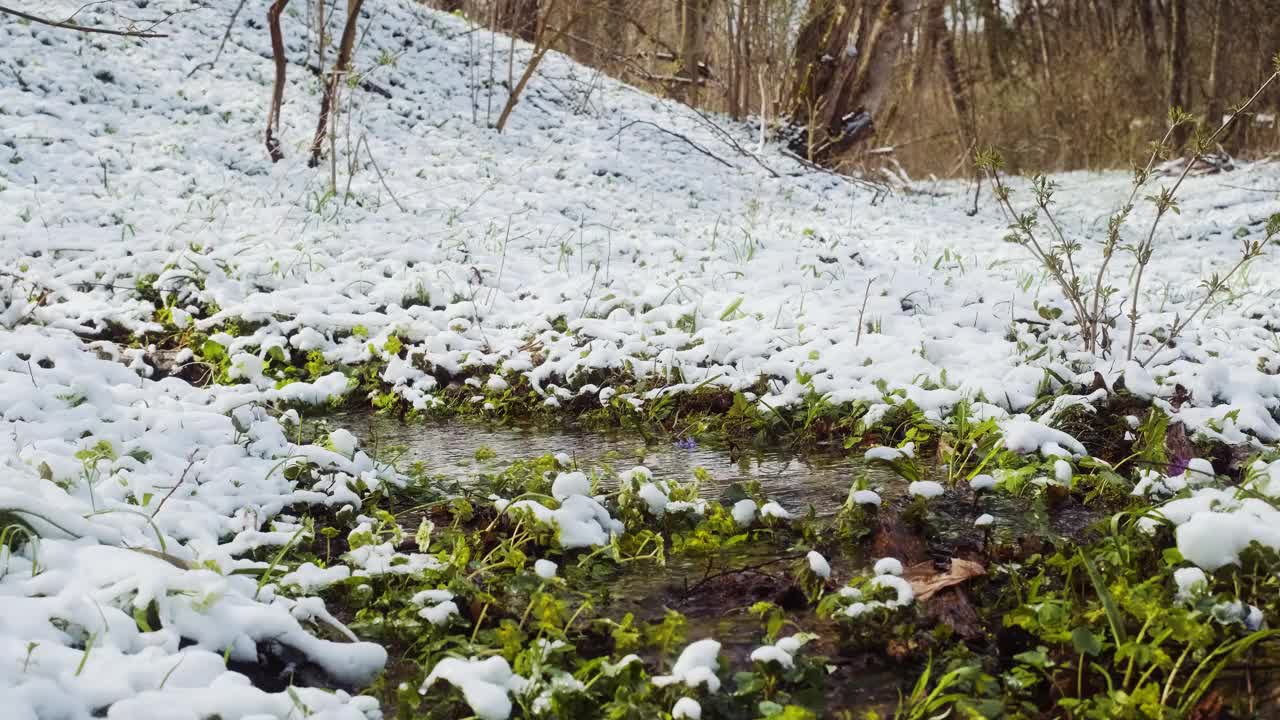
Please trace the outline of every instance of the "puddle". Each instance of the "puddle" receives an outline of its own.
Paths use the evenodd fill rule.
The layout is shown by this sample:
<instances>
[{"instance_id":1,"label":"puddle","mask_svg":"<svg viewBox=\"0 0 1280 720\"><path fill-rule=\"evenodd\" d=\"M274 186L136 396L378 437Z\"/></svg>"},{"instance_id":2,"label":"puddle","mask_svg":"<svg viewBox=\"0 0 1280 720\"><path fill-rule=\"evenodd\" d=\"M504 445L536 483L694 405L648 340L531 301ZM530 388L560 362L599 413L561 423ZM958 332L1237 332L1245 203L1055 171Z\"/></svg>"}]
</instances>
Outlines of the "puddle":
<instances>
[{"instance_id":1,"label":"puddle","mask_svg":"<svg viewBox=\"0 0 1280 720\"><path fill-rule=\"evenodd\" d=\"M370 414L331 415L328 425L347 428L382 457L397 454L401 467L420 460L431 473L462 479L501 470L513 461L548 454L567 453L580 469L608 468L620 472L640 463L651 469L656 479L688 482L698 467L706 471L711 481L702 486L702 497L719 500L733 483L758 482L765 495L799 517L812 507L818 517L830 517L839 511L852 484L861 477L889 503L905 502L909 483L886 467L866 462L859 451L849 452L837 447L821 447L802 451L781 447L738 451L686 441L648 444L635 433L586 431L570 428L529 428L492 426L461 421L405 423L393 418ZM1035 520L1028 500L990 492L975 503L966 488L931 502L931 524L939 541L948 542L979 536L971 522L985 512L998 518L992 538L1008 542L1027 535L1041 536L1047 528ZM1049 531L1074 537L1093 517L1078 507L1067 506L1050 513ZM477 450L491 449L492 460L476 460Z\"/></svg>"},{"instance_id":2,"label":"puddle","mask_svg":"<svg viewBox=\"0 0 1280 720\"><path fill-rule=\"evenodd\" d=\"M819 518L838 513L853 482L862 477L881 495L886 506L905 506L908 482L884 466L866 463L861 452L832 447L798 452L790 448L751 449L743 452L689 442L647 444L635 434L558 428L502 427L462 421L405 423L392 418L367 414L331 415L327 426L347 428L382 458L395 457L401 468L420 461L429 473L461 480L499 471L512 462L551 453L567 453L581 470L605 469L620 472L641 463L659 479L688 482L701 467L711 479L702 486L702 497L720 500L733 483L758 482L764 494L800 517L811 507ZM747 656L761 642L761 621L747 612L755 601L770 601L784 608L799 626L829 639L836 636L835 628L805 609L804 599L787 597L796 551L765 542L729 550L712 557L669 556L664 567L644 562L619 568L602 581L607 587L607 614L617 618L631 611L640 620L658 621L668 607L684 614L689 640L712 636L722 641L723 651L738 665L749 663ZM931 548L975 548L990 542L1013 547L1043 538L1046 532L1076 537L1095 515L1070 502L1050 512L1047 524L1036 520L1029 499L990 492L976 501L966 486L930 503ZM902 679L893 668L872 657L832 657L835 669L827 701L837 707L876 707L892 709ZM847 578L866 569L874 559L852 544L829 558L836 578ZM999 518L989 537L973 527L973 520L985 512ZM830 656L834 647L814 649Z\"/></svg>"}]
</instances>

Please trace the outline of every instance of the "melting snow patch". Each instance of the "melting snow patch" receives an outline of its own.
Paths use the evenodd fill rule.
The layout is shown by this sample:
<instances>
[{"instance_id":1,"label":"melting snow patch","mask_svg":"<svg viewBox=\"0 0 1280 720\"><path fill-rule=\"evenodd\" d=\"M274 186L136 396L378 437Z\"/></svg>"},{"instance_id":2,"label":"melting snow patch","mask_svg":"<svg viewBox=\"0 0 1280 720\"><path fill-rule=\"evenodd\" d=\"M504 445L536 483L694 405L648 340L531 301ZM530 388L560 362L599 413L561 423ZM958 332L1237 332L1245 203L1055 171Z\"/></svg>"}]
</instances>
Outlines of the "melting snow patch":
<instances>
[{"instance_id":1,"label":"melting snow patch","mask_svg":"<svg viewBox=\"0 0 1280 720\"><path fill-rule=\"evenodd\" d=\"M669 675L652 677L652 683L660 688L674 684L683 684L691 689L704 684L708 691L714 693L719 690L721 683L716 674L718 667L718 657L721 646L719 642L712 639L704 639L692 643L684 649L674 665Z\"/></svg>"},{"instance_id":2,"label":"melting snow patch","mask_svg":"<svg viewBox=\"0 0 1280 720\"><path fill-rule=\"evenodd\" d=\"M817 576L821 578L829 578L831 574L831 569L829 563L821 554L816 551L809 551L806 557L810 570Z\"/></svg>"},{"instance_id":3,"label":"melting snow patch","mask_svg":"<svg viewBox=\"0 0 1280 720\"><path fill-rule=\"evenodd\" d=\"M442 680L459 689L468 705L480 720L506 720L510 715L512 707L509 692L522 692L528 684L523 677L514 674L506 660L499 656L482 659L444 658L438 662L424 681L420 689L423 694L438 680Z\"/></svg>"}]
</instances>

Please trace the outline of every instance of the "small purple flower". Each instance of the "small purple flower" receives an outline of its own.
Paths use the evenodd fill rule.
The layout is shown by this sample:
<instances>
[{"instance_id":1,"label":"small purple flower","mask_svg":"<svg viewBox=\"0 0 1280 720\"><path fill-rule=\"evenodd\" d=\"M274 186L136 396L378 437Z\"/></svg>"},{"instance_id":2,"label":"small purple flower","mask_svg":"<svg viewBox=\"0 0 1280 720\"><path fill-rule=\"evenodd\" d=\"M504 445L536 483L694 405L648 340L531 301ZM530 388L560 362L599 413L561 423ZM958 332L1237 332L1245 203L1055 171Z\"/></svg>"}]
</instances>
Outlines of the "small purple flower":
<instances>
[{"instance_id":1,"label":"small purple flower","mask_svg":"<svg viewBox=\"0 0 1280 720\"><path fill-rule=\"evenodd\" d=\"M679 439L674 442L675 447L686 450L691 450L697 447L696 441L693 438L688 437Z\"/></svg>"},{"instance_id":2,"label":"small purple flower","mask_svg":"<svg viewBox=\"0 0 1280 720\"><path fill-rule=\"evenodd\" d=\"M1184 455L1179 455L1172 458L1167 470L1167 476L1172 477L1181 475L1187 470L1191 457Z\"/></svg>"}]
</instances>

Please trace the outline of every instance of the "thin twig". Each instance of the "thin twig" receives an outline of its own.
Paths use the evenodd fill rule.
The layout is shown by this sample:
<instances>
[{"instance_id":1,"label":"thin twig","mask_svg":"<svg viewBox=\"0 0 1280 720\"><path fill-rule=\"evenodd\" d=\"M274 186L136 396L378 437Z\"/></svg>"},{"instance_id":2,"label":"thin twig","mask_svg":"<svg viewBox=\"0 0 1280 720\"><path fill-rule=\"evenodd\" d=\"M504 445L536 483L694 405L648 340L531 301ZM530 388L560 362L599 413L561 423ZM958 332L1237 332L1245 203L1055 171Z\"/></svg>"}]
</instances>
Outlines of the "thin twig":
<instances>
[{"instance_id":1,"label":"thin twig","mask_svg":"<svg viewBox=\"0 0 1280 720\"><path fill-rule=\"evenodd\" d=\"M233 12L224 33L214 58L209 62L198 64L185 76L189 78L202 68L214 69L229 39L239 14L248 0L240 0L236 8Z\"/></svg>"},{"instance_id":2,"label":"thin twig","mask_svg":"<svg viewBox=\"0 0 1280 720\"><path fill-rule=\"evenodd\" d=\"M870 189L875 193L872 201L872 205L878 204L879 199L890 194L890 188L880 184L834 171L812 162L789 150L783 149L782 153L798 162L807 169L818 171L840 178L852 184Z\"/></svg>"},{"instance_id":3,"label":"thin twig","mask_svg":"<svg viewBox=\"0 0 1280 720\"><path fill-rule=\"evenodd\" d=\"M863 333L865 311L868 303L870 291L874 278L869 278L867 282L863 300L859 312L858 328L855 340L855 347L859 346L861 337Z\"/></svg>"},{"instance_id":4,"label":"thin twig","mask_svg":"<svg viewBox=\"0 0 1280 720\"><path fill-rule=\"evenodd\" d=\"M189 457L189 462L177 481L168 492L161 500L151 515L153 519L160 511L166 502L176 491L183 483L189 471L194 465L196 461L196 451L193 451Z\"/></svg>"},{"instance_id":5,"label":"thin twig","mask_svg":"<svg viewBox=\"0 0 1280 720\"><path fill-rule=\"evenodd\" d=\"M146 31L122 30L89 27L75 23L47 19L32 15L0 5L0 13L7 14L36 23L57 28L68 29L80 32L103 34L126 37L145 38L167 38L169 34L155 33ZM165 20L161 20L150 27L154 27Z\"/></svg>"},{"instance_id":6,"label":"thin twig","mask_svg":"<svg viewBox=\"0 0 1280 720\"><path fill-rule=\"evenodd\" d=\"M1268 77L1248 100L1232 113L1228 121L1220 126L1215 132L1202 142L1196 141L1194 150L1174 184L1164 195L1171 204L1177 192L1195 164L1204 155L1204 148L1210 147L1224 131L1235 123L1236 118L1249 108L1280 75L1279 70ZM1138 296L1145 267L1149 261L1155 234L1161 220L1171 206L1158 204L1156 214L1146 239L1137 250L1138 265L1131 303L1129 335L1126 360L1132 359L1136 333Z\"/></svg>"},{"instance_id":7,"label":"thin twig","mask_svg":"<svg viewBox=\"0 0 1280 720\"><path fill-rule=\"evenodd\" d=\"M408 212L406 208L399 200L386 182L382 172L375 159L370 148L367 140L367 136L362 136L361 141L380 182L401 212Z\"/></svg>"},{"instance_id":8,"label":"thin twig","mask_svg":"<svg viewBox=\"0 0 1280 720\"><path fill-rule=\"evenodd\" d=\"M691 110L720 137L740 154L752 159L774 178L780 178L779 173L764 163L760 157L744 148L728 131L718 125L703 111L691 105L685 105Z\"/></svg>"},{"instance_id":9,"label":"thin twig","mask_svg":"<svg viewBox=\"0 0 1280 720\"><path fill-rule=\"evenodd\" d=\"M736 169L734 165L716 155L707 149L698 144L686 136L671 130L662 127L652 122L644 120L633 120L623 125L612 135L608 138L606 138L606 142L612 140L617 137L626 130L636 125L648 125L661 132L669 135L681 140L702 154L727 167Z\"/></svg>"}]
</instances>

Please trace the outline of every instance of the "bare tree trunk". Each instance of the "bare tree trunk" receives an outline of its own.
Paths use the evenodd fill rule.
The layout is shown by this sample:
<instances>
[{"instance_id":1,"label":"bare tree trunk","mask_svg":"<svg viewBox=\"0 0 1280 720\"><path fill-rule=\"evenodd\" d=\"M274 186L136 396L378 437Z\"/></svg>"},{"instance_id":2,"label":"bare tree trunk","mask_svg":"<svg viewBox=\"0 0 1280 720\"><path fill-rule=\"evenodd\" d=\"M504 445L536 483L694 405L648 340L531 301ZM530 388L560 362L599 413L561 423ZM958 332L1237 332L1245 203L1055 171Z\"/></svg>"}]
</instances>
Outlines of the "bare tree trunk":
<instances>
[{"instance_id":1,"label":"bare tree trunk","mask_svg":"<svg viewBox=\"0 0 1280 720\"><path fill-rule=\"evenodd\" d=\"M928 9L930 25L934 28L933 33L937 40L937 48L947 86L963 139L962 146L967 149L974 137L972 110L968 98L968 94L960 74L959 65L952 34L947 27L945 17L945 0L932 0Z\"/></svg>"},{"instance_id":2,"label":"bare tree trunk","mask_svg":"<svg viewBox=\"0 0 1280 720\"><path fill-rule=\"evenodd\" d=\"M280 18L289 0L275 0L267 13L272 47L275 72L271 104L269 108L265 137L266 148L273 163L282 160L284 156L279 143L274 134L278 127L286 78L286 61L280 24Z\"/></svg>"},{"instance_id":3,"label":"bare tree trunk","mask_svg":"<svg viewBox=\"0 0 1280 720\"><path fill-rule=\"evenodd\" d=\"M1212 41L1206 90L1208 95L1207 108L1206 129L1215 130L1221 125L1224 107L1221 87L1223 44L1223 27L1226 13L1230 11L1227 0L1214 0L1212 15Z\"/></svg>"},{"instance_id":4,"label":"bare tree trunk","mask_svg":"<svg viewBox=\"0 0 1280 720\"><path fill-rule=\"evenodd\" d=\"M853 0L811 0L798 36L795 42L790 73L790 87L780 110L794 126L805 130L803 153L812 161L817 153L814 149L826 144L833 131L831 119L842 115L847 111L837 106L840 87L838 76L855 72L858 59L846 52L851 32L859 25L858 3ZM799 138L794 138L793 150L800 153Z\"/></svg>"},{"instance_id":5,"label":"bare tree trunk","mask_svg":"<svg viewBox=\"0 0 1280 720\"><path fill-rule=\"evenodd\" d=\"M681 34L680 57L675 76L685 81L686 88L685 99L690 102L696 102L698 85L705 56L705 34L706 0L684 0L680 3L681 17Z\"/></svg>"},{"instance_id":6,"label":"bare tree trunk","mask_svg":"<svg viewBox=\"0 0 1280 720\"><path fill-rule=\"evenodd\" d=\"M930 0L930 10L917 24L916 34L919 39L911 53L911 67L908 75L907 92L912 92L919 86L924 76L925 69L931 66L935 58L935 51L938 47L939 34L947 32L945 22L940 25L934 21L933 6L938 4L939 0Z\"/></svg>"},{"instance_id":7,"label":"bare tree trunk","mask_svg":"<svg viewBox=\"0 0 1280 720\"><path fill-rule=\"evenodd\" d=\"M1046 83L1050 83L1052 79L1051 55L1047 38L1043 4L1041 0L1033 0L1034 10L1034 22L1039 46L1042 77Z\"/></svg>"},{"instance_id":8,"label":"bare tree trunk","mask_svg":"<svg viewBox=\"0 0 1280 720\"><path fill-rule=\"evenodd\" d=\"M308 165L313 168L319 165L322 153L323 142L339 84L349 71L351 57L357 32L360 9L364 0L348 0L347 16L340 44L339 53L322 97L319 119L311 148Z\"/></svg>"},{"instance_id":9,"label":"bare tree trunk","mask_svg":"<svg viewBox=\"0 0 1280 720\"><path fill-rule=\"evenodd\" d=\"M1170 43L1168 53L1168 91L1167 100L1169 107L1185 109L1188 105L1187 88L1187 24L1185 0L1170 0ZM1175 131L1173 141L1176 147L1180 147L1187 139L1186 129L1184 125Z\"/></svg>"},{"instance_id":10,"label":"bare tree trunk","mask_svg":"<svg viewBox=\"0 0 1280 720\"><path fill-rule=\"evenodd\" d=\"M1008 74L1004 59L1006 41L1006 31L999 3L995 0L979 0L978 9L982 19L982 39L985 47L990 76L993 82L1000 83Z\"/></svg>"}]
</instances>

